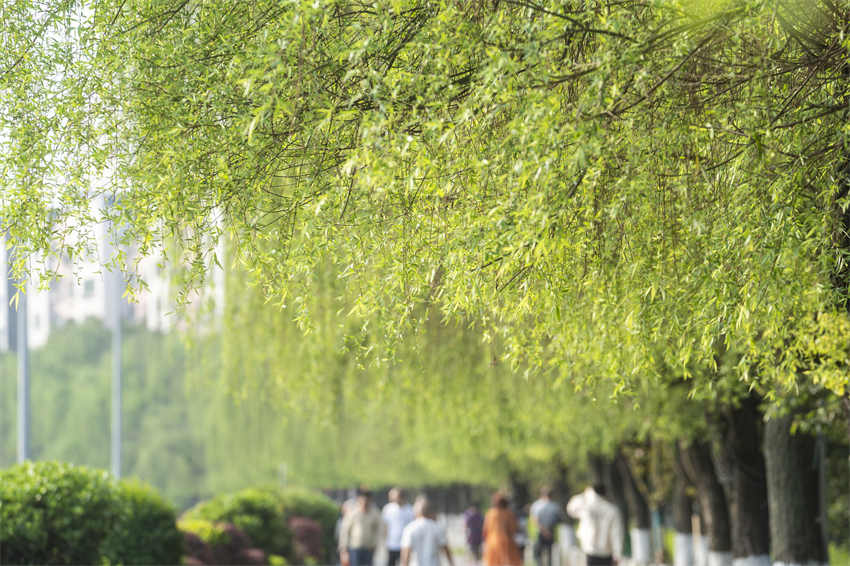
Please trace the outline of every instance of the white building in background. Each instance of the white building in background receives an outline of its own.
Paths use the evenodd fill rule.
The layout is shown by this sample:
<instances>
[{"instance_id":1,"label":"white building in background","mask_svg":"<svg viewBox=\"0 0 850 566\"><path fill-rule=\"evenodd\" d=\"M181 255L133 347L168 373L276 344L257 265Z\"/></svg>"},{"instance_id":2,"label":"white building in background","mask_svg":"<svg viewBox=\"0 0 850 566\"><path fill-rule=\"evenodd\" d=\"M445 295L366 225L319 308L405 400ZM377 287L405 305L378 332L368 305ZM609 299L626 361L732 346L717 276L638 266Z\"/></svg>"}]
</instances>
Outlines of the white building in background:
<instances>
[{"instance_id":1,"label":"white building in background","mask_svg":"<svg viewBox=\"0 0 850 566\"><path fill-rule=\"evenodd\" d=\"M63 260L58 269L59 277L50 282L48 289L40 289L37 277L28 283L27 304L29 347L37 348L46 344L51 331L69 323L80 323L89 319L97 319L109 326L111 318L110 281L115 275L102 266L103 259L111 257L111 248L105 230L99 230L97 236L100 259L74 264ZM152 331L166 332L178 326L178 317L168 268L163 266L160 257L146 257L139 260L138 274L148 287L138 292L133 303L123 297L119 301L122 319L131 324L141 325ZM0 351L15 350L16 308L11 303L16 289L9 276L9 258L5 245L0 245ZM215 306L214 315L220 315L224 299L224 273L218 266L212 266L209 275L209 286L197 296L198 304L212 300ZM187 311L197 310L193 303ZM122 294L125 287L121 276Z\"/></svg>"},{"instance_id":2,"label":"white building in background","mask_svg":"<svg viewBox=\"0 0 850 566\"><path fill-rule=\"evenodd\" d=\"M2 272L0 272L0 351L5 351L11 349L15 341L15 324L10 307L11 293L13 292L12 283L8 275L8 252L4 241L0 240L0 268L2 268Z\"/></svg>"}]
</instances>

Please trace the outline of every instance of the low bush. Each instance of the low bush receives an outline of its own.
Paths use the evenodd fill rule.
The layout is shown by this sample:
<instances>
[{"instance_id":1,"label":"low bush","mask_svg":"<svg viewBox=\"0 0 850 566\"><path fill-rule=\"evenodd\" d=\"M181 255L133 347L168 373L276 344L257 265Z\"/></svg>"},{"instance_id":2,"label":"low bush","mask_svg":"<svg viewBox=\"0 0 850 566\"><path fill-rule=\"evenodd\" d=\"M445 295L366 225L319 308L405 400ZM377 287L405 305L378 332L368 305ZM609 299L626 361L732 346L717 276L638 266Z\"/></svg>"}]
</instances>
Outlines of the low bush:
<instances>
[{"instance_id":1,"label":"low bush","mask_svg":"<svg viewBox=\"0 0 850 566\"><path fill-rule=\"evenodd\" d=\"M211 547L197 533L186 530L181 526L181 533L183 537L183 564L192 565L197 565L212 564L214 559Z\"/></svg>"},{"instance_id":2,"label":"low bush","mask_svg":"<svg viewBox=\"0 0 850 566\"><path fill-rule=\"evenodd\" d=\"M253 544L268 554L275 554L290 558L292 554L292 539L291 534L281 510L281 504L277 495L271 491L260 489L246 489L236 493L218 496L197 505L184 514L184 519L189 520L201 519L215 523L231 523L247 534Z\"/></svg>"},{"instance_id":3,"label":"low bush","mask_svg":"<svg viewBox=\"0 0 850 566\"><path fill-rule=\"evenodd\" d=\"M223 527L223 523L214 523L210 521L199 519L184 519L179 520L178 529L184 533L190 533L199 539L203 543L211 547L224 544L228 539L227 535Z\"/></svg>"},{"instance_id":4,"label":"low bush","mask_svg":"<svg viewBox=\"0 0 850 566\"><path fill-rule=\"evenodd\" d=\"M250 565L262 565L267 564L266 554L262 549L254 547L249 536L240 529L231 523L214 522L198 519L180 520L179 527L183 532L184 550L184 562L192 564L221 565L241 564Z\"/></svg>"},{"instance_id":5,"label":"low bush","mask_svg":"<svg viewBox=\"0 0 850 566\"><path fill-rule=\"evenodd\" d=\"M334 531L338 513L336 504L322 494L302 489L251 488L227 495L221 495L200 503L185 513L181 525L197 520L208 521L212 523L232 523L250 537L254 546L263 550L267 556L278 556L291 563L303 563L307 556L311 556L315 562L329 563L333 555ZM297 525L300 530L295 538L289 524ZM308 519L311 523L298 522L290 523L297 518Z\"/></svg>"},{"instance_id":6,"label":"low bush","mask_svg":"<svg viewBox=\"0 0 850 566\"><path fill-rule=\"evenodd\" d=\"M304 517L293 517L287 522L293 534L293 550L296 564L315 564L321 562L325 553L323 545L323 536L321 525L316 521L312 519Z\"/></svg>"},{"instance_id":7,"label":"low bush","mask_svg":"<svg viewBox=\"0 0 850 566\"><path fill-rule=\"evenodd\" d=\"M180 564L183 547L182 537L176 525L176 516L174 508L150 487L135 481L122 481L115 487L115 494L118 504L118 512L114 523L101 548L102 557L112 564L134 565L139 564Z\"/></svg>"},{"instance_id":8,"label":"low bush","mask_svg":"<svg viewBox=\"0 0 850 566\"><path fill-rule=\"evenodd\" d=\"M338 505L332 500L321 493L297 488L286 488L277 492L282 506L284 517L288 524L295 518L306 518L316 522L320 528L321 534L319 544L322 552L315 556L317 561L321 563L331 563L334 551L335 528L339 513ZM294 555L290 558L296 562L299 558ZM310 543L304 544L315 544L312 538ZM296 536L296 544L299 537Z\"/></svg>"},{"instance_id":9,"label":"low bush","mask_svg":"<svg viewBox=\"0 0 850 566\"><path fill-rule=\"evenodd\" d=\"M101 546L115 521L118 511L113 485L107 472L97 471L58 462L28 462L0 472L0 564L92 564L101 562Z\"/></svg>"},{"instance_id":10,"label":"low bush","mask_svg":"<svg viewBox=\"0 0 850 566\"><path fill-rule=\"evenodd\" d=\"M27 564L180 564L182 550L182 538L176 527L174 509L151 488L136 482L115 482L106 471L89 469L58 462L28 462L0 472L0 563Z\"/></svg>"}]
</instances>

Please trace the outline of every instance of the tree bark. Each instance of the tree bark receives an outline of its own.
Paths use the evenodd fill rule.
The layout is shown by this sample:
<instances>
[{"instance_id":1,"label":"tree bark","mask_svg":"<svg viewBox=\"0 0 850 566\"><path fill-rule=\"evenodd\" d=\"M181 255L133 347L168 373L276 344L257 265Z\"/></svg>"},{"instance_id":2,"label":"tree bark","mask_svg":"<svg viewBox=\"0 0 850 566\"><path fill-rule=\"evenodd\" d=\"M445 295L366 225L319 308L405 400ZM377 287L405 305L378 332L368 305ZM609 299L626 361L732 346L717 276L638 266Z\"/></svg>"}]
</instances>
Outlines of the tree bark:
<instances>
[{"instance_id":1,"label":"tree bark","mask_svg":"<svg viewBox=\"0 0 850 566\"><path fill-rule=\"evenodd\" d=\"M588 465L592 483L596 485L602 484L607 486L608 476L606 460L604 457L597 455L589 455Z\"/></svg>"},{"instance_id":2,"label":"tree bark","mask_svg":"<svg viewBox=\"0 0 850 566\"><path fill-rule=\"evenodd\" d=\"M616 505L620 511L623 525L625 530L630 522L629 508L626 497L622 477L618 468L612 460L605 460L605 483L608 493L606 497Z\"/></svg>"},{"instance_id":3,"label":"tree bark","mask_svg":"<svg viewBox=\"0 0 850 566\"><path fill-rule=\"evenodd\" d=\"M678 446L675 449L674 471L675 471L672 495L672 511L673 527L675 531L687 534L692 534L692 529L691 519L693 512L693 506L692 501L687 492L687 488L692 482L683 462L683 455Z\"/></svg>"},{"instance_id":4,"label":"tree bark","mask_svg":"<svg viewBox=\"0 0 850 566\"><path fill-rule=\"evenodd\" d=\"M509 481L511 493L512 504L518 512L531 502L531 494L528 480L515 470L511 470L509 473Z\"/></svg>"},{"instance_id":5,"label":"tree bark","mask_svg":"<svg viewBox=\"0 0 850 566\"><path fill-rule=\"evenodd\" d=\"M622 452L618 451L612 464L612 468L616 468L620 475L625 497L632 523L631 525L624 522L624 526L628 527L629 545L633 564L638 565L649 564L652 558L651 545L651 517L646 498L642 492L635 478L630 465Z\"/></svg>"},{"instance_id":6,"label":"tree bark","mask_svg":"<svg viewBox=\"0 0 850 566\"><path fill-rule=\"evenodd\" d=\"M677 449L676 462L672 496L672 513L674 533L674 545L673 566L694 566L694 545L691 521L693 510L692 500L686 491L689 483L682 466L678 461L680 456Z\"/></svg>"},{"instance_id":7,"label":"tree bark","mask_svg":"<svg viewBox=\"0 0 850 566\"><path fill-rule=\"evenodd\" d=\"M568 468L560 458L555 465L555 476L552 485L552 498L560 505L563 511L566 504L573 493L569 480ZM565 516L565 524L572 526L575 522L570 516Z\"/></svg>"},{"instance_id":8,"label":"tree bark","mask_svg":"<svg viewBox=\"0 0 850 566\"><path fill-rule=\"evenodd\" d=\"M645 496L642 492L632 472L631 467L628 461L622 453L618 452L615 458L615 463L618 467L621 476L626 499L630 515L632 517L635 527L639 529L649 529L651 526L651 518L648 504Z\"/></svg>"},{"instance_id":9,"label":"tree bark","mask_svg":"<svg viewBox=\"0 0 850 566\"><path fill-rule=\"evenodd\" d=\"M722 448L725 452L725 459L729 466L730 478L727 500L731 502L732 534L732 553L735 560L759 558L763 563L770 554L770 534L765 465L761 442L762 413L759 407L760 400L754 395L743 400L740 406L731 410L728 415Z\"/></svg>"},{"instance_id":10,"label":"tree bark","mask_svg":"<svg viewBox=\"0 0 850 566\"><path fill-rule=\"evenodd\" d=\"M705 526L705 533L709 541L709 551L717 553L731 553L732 547L730 524L730 517L725 494L715 469L710 445L700 441L694 441L681 449L681 458L684 469L696 488L702 516Z\"/></svg>"},{"instance_id":11,"label":"tree bark","mask_svg":"<svg viewBox=\"0 0 850 566\"><path fill-rule=\"evenodd\" d=\"M806 434L791 434L792 416L769 419L765 424L765 435L764 444L768 485L772 555L775 562L790 564L823 564L827 562L820 504L820 481L816 440L813 436Z\"/></svg>"}]
</instances>

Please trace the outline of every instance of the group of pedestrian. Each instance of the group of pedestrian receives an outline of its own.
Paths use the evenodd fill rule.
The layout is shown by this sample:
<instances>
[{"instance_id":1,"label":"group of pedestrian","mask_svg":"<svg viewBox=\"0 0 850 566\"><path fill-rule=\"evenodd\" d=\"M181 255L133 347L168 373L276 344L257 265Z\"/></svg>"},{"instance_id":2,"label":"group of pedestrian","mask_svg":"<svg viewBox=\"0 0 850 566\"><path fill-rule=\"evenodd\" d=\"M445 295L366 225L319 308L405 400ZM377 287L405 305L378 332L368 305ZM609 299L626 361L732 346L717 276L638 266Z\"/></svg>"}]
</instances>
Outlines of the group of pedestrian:
<instances>
[{"instance_id":1,"label":"group of pedestrian","mask_svg":"<svg viewBox=\"0 0 850 566\"><path fill-rule=\"evenodd\" d=\"M440 566L440 552L445 553L449 566L453 566L453 560L447 541L445 529L437 522L428 498L423 495L418 496L412 506L406 502L403 492L395 487L388 494L389 501L380 512L373 503L371 493L361 487L354 498L343 504L341 521L338 534L340 563L344 566L372 566L375 551L384 536L388 555L388 566Z\"/></svg>"},{"instance_id":2,"label":"group of pedestrian","mask_svg":"<svg viewBox=\"0 0 850 566\"><path fill-rule=\"evenodd\" d=\"M482 517L476 506L470 507L464 514L467 542L476 561L482 560L484 566L521 566L523 562L524 529L510 507L508 497L503 493L499 492L493 495L491 509ZM605 489L603 485L597 484L570 499L566 507L567 514L579 521L576 537L587 558L587 566L614 566L621 556L623 537L622 521L617 507L605 499ZM556 540L555 536L556 528L565 518L560 506L552 500L551 488L545 487L541 490L540 497L529 508L529 518L537 533L533 549L534 558L538 566L552 566L552 548Z\"/></svg>"},{"instance_id":3,"label":"group of pedestrian","mask_svg":"<svg viewBox=\"0 0 850 566\"><path fill-rule=\"evenodd\" d=\"M444 554L450 566L454 566L444 526L438 523L428 498L420 495L412 506L407 503L401 490L394 488L388 493L389 503L379 512L369 491L361 488L354 497L343 504L339 533L339 553L341 566L372 566L376 548L385 539L389 566L440 566L440 553ZM517 536L524 533L505 493L498 492L492 496L492 506L483 517L475 505L464 513L467 543L476 562L481 561L484 566L523 566L522 538ZM571 498L566 506L566 513L580 522L575 536L587 558L587 566L613 566L620 558L623 540L623 527L618 508L606 499L604 485L594 485ZM552 557L556 528L565 518L560 506L552 500L550 488L542 488L539 499L530 506L529 519L537 533L532 551L538 566L553 566Z\"/></svg>"}]
</instances>

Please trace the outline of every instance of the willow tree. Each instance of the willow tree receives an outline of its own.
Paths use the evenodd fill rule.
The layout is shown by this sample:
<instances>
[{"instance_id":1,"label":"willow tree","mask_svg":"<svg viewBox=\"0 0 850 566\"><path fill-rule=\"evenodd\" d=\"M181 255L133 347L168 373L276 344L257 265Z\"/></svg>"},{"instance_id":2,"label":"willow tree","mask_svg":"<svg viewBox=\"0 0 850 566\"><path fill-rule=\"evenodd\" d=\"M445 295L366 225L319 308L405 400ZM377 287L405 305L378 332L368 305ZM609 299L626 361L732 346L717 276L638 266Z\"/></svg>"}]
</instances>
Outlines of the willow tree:
<instances>
[{"instance_id":1,"label":"willow tree","mask_svg":"<svg viewBox=\"0 0 850 566\"><path fill-rule=\"evenodd\" d=\"M699 2L402 1L254 2L131 0L39 2L20 0L4 5L0 78L4 187L0 215L24 263L87 248L80 226L108 220L123 226L122 237L148 252L165 239L181 240L196 285L218 238L229 237L235 255L272 299L295 304L317 262L332 262L359 299L354 312L369 312L388 336L416 329L424 300L446 317L475 318L500 336L511 359L557 368L558 379L607 383L613 393L635 389L652 369L656 344L665 344L665 363L678 368L714 367L718 349L741 351L739 369L727 375L703 374L708 390L729 380L772 391L804 384L845 396L848 351L846 127L848 5L843 0ZM778 555L784 561L821 560L816 551ZM89 201L99 194L110 204L93 211Z\"/></svg>"},{"instance_id":2,"label":"willow tree","mask_svg":"<svg viewBox=\"0 0 850 566\"><path fill-rule=\"evenodd\" d=\"M289 479L323 487L345 485L357 482L411 484L460 481L499 485L511 474L542 481L544 471L555 461L580 467L587 453L612 453L619 443L638 435L646 414L627 410L630 401L612 402L607 389L578 391L566 380L553 386L553 375L538 376L518 370L502 360L498 344L481 342L481 327L446 323L433 316L423 320L418 332L393 343L390 357L378 331L369 331L370 317L339 316L352 305L342 282L331 269L320 269L313 277L312 293L298 305L303 319L299 325L290 311L269 308L260 290L229 285L221 333L198 338L206 346L196 372L205 380L213 376L236 401L228 418L204 425L222 445L209 463L226 461L225 454L238 453L237 462L252 461L258 477L267 477L278 461L287 461ZM228 281L239 282L235 272Z\"/></svg>"}]
</instances>

